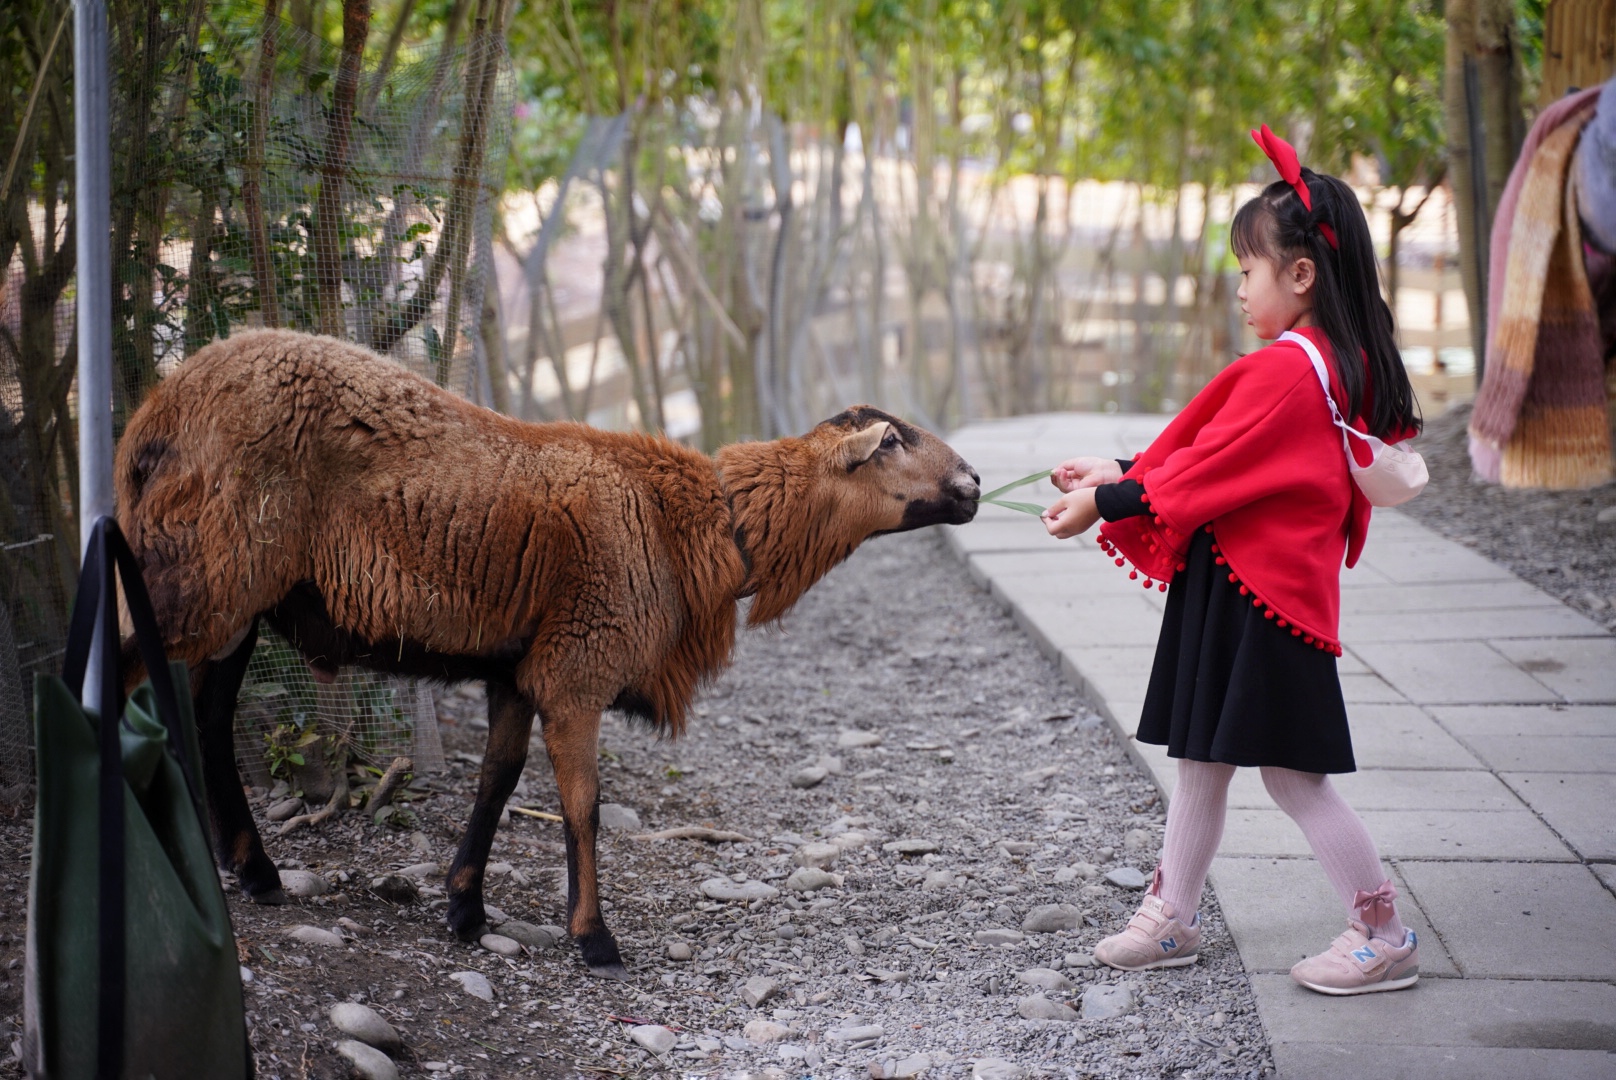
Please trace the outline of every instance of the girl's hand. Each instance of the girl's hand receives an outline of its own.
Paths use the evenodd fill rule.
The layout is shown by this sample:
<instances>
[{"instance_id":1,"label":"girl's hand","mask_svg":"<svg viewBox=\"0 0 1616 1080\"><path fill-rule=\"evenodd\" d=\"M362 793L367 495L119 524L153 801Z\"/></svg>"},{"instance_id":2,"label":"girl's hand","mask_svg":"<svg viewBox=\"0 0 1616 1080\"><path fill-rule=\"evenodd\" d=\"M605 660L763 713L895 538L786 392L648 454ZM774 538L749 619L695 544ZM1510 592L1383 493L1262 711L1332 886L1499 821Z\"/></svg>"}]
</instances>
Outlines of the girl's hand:
<instances>
[{"instance_id":1,"label":"girl's hand","mask_svg":"<svg viewBox=\"0 0 1616 1080\"><path fill-rule=\"evenodd\" d=\"M1056 467L1051 474L1051 481L1060 491L1068 493L1075 490L1116 482L1122 479L1122 471L1116 460L1096 457L1082 457L1069 460Z\"/></svg>"},{"instance_id":2,"label":"girl's hand","mask_svg":"<svg viewBox=\"0 0 1616 1080\"><path fill-rule=\"evenodd\" d=\"M1100 518L1092 486L1072 489L1049 507L1042 516L1047 532L1059 539L1068 539L1082 534L1094 525Z\"/></svg>"}]
</instances>

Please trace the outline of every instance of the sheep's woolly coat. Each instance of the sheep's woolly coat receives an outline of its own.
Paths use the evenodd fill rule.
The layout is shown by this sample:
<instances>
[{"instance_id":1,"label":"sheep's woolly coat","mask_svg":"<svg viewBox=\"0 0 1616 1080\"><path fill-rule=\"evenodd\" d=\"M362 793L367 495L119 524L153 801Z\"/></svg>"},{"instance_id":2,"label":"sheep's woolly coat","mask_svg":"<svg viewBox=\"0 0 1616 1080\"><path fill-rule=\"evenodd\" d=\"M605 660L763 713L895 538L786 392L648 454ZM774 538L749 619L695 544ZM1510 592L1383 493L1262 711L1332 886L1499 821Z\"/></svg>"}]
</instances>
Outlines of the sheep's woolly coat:
<instances>
[{"instance_id":1,"label":"sheep's woolly coat","mask_svg":"<svg viewBox=\"0 0 1616 1080\"><path fill-rule=\"evenodd\" d=\"M698 683L727 664L747 568L733 537L730 507L712 459L669 441L566 424L527 425L476 407L350 344L280 331L260 331L205 348L155 389L121 441L117 466L121 518L145 568L154 604L175 656L195 663L221 650L240 627L278 603L299 583L312 583L332 624L362 651L477 656L517 663L517 679L536 702L550 698L544 679L587 680L567 692L627 704L677 733Z\"/></svg>"}]
</instances>

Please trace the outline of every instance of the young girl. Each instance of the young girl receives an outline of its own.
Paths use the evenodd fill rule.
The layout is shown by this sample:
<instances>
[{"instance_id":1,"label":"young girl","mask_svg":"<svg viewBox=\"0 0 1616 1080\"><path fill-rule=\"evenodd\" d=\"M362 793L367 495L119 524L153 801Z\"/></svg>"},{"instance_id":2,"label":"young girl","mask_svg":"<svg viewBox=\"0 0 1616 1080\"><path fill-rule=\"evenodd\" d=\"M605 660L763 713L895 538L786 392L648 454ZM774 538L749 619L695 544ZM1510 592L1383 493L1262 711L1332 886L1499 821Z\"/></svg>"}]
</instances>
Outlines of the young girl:
<instances>
[{"instance_id":1,"label":"young girl","mask_svg":"<svg viewBox=\"0 0 1616 1080\"><path fill-rule=\"evenodd\" d=\"M1142 906L1123 932L1101 941L1094 955L1115 969L1136 970L1193 964L1202 938L1197 907L1224 827L1227 787L1237 766L1258 767L1269 794L1300 827L1349 914L1349 928L1325 951L1294 966L1295 981L1321 993L1345 995L1405 988L1418 979L1416 938L1398 918L1394 891L1362 820L1337 794L1326 775L1355 769L1338 670L1339 567L1357 562L1371 511L1355 484L1316 369L1300 343L1280 341L1235 361L1204 388L1141 456L1130 463L1087 457L1064 462L1051 478L1064 494L1045 514L1046 528L1057 538L1075 537L1104 517L1099 543L1147 587L1167 590L1166 610L1137 739L1166 746L1179 765L1159 866ZM1271 341L1292 330L1317 346L1331 372L1331 394L1353 426L1391 443L1415 434L1421 423L1395 341L1392 316L1381 295L1368 225L1352 191L1339 180L1298 167L1293 150L1265 127L1255 137L1284 176L1237 212L1230 232L1243 279L1237 296L1258 338Z\"/></svg>"}]
</instances>

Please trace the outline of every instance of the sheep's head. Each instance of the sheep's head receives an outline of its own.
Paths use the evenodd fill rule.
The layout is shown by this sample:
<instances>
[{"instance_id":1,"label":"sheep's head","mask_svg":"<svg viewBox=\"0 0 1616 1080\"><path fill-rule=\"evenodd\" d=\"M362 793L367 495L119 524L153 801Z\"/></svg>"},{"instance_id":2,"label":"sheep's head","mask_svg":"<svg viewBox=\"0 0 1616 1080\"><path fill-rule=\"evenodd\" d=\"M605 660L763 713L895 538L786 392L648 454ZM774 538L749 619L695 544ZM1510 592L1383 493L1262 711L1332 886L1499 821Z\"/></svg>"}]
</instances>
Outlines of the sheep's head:
<instances>
[{"instance_id":1,"label":"sheep's head","mask_svg":"<svg viewBox=\"0 0 1616 1080\"><path fill-rule=\"evenodd\" d=\"M803 441L820 449L824 472L837 482L830 486L837 516L860 530L861 538L940 524L965 524L975 517L980 491L978 474L938 437L874 407L859 405L821 423Z\"/></svg>"},{"instance_id":2,"label":"sheep's head","mask_svg":"<svg viewBox=\"0 0 1616 1080\"><path fill-rule=\"evenodd\" d=\"M824 573L848 556L865 538L938 524L963 524L974 519L980 493L978 475L938 437L872 407L859 405L825 421L800 438L725 446L717 454L720 473L733 510L735 539L749 566L744 594L756 596L748 620L755 625L780 617Z\"/></svg>"}]
</instances>

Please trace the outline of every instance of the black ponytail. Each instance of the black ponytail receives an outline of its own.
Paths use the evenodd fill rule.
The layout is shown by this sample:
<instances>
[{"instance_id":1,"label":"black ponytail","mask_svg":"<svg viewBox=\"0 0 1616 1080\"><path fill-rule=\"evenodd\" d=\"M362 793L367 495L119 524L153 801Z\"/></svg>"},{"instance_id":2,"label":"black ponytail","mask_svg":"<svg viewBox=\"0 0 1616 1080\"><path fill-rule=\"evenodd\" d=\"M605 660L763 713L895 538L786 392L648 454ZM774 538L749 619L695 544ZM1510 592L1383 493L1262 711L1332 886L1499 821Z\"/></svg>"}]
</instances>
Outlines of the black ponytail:
<instances>
[{"instance_id":1,"label":"black ponytail","mask_svg":"<svg viewBox=\"0 0 1616 1080\"><path fill-rule=\"evenodd\" d=\"M1347 396L1346 415L1363 417L1371 435L1384 438L1393 433L1421 430L1422 420L1395 338L1393 315L1381 295L1379 274L1367 221L1353 191L1341 180L1302 168L1313 206L1310 212L1290 185L1278 180L1238 210L1231 227L1231 242L1237 256L1267 258L1279 271L1304 256L1315 263L1312 320L1331 345L1338 377ZM1333 229L1340 250L1333 249L1320 225ZM1365 413L1366 365L1371 402Z\"/></svg>"}]
</instances>

